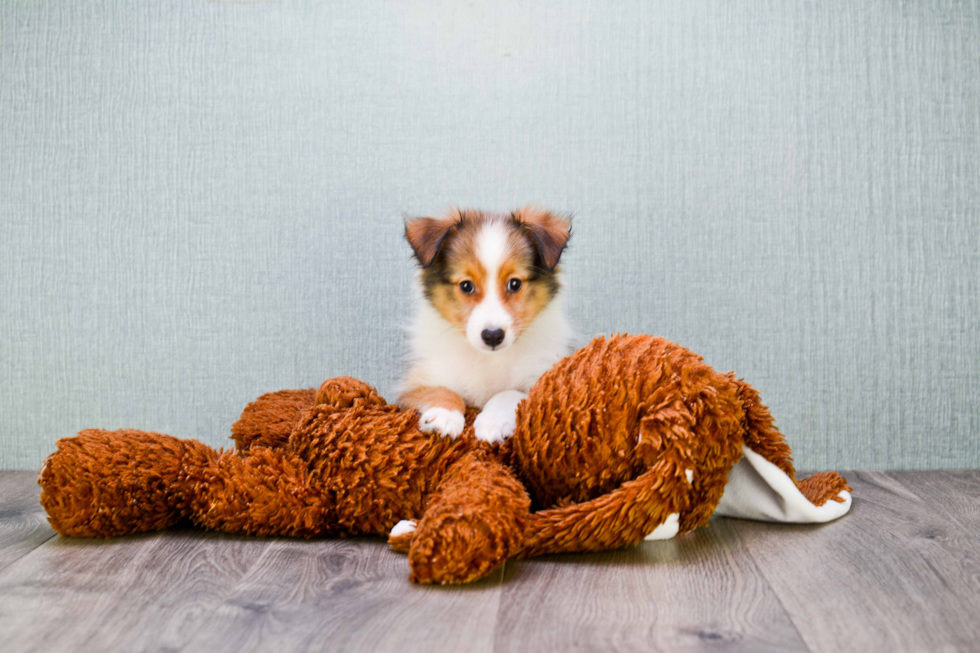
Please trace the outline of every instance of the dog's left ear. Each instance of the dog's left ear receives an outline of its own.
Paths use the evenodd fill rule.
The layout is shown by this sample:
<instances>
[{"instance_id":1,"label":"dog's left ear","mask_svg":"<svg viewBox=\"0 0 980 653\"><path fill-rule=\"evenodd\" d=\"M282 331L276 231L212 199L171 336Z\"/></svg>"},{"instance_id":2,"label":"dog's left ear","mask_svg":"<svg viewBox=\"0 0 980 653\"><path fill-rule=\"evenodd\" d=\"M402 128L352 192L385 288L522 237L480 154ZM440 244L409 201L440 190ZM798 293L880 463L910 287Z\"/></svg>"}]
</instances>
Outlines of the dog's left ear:
<instances>
[{"instance_id":1,"label":"dog's left ear","mask_svg":"<svg viewBox=\"0 0 980 653\"><path fill-rule=\"evenodd\" d=\"M441 219L429 217L418 217L405 219L405 236L413 250L416 258L423 267L428 267L436 258L449 231L456 225L456 220L452 218Z\"/></svg>"},{"instance_id":2,"label":"dog's left ear","mask_svg":"<svg viewBox=\"0 0 980 653\"><path fill-rule=\"evenodd\" d=\"M571 221L569 217L531 208L524 208L513 213L513 217L524 230L529 233L537 248L543 267L550 271L557 265L571 235Z\"/></svg>"}]
</instances>

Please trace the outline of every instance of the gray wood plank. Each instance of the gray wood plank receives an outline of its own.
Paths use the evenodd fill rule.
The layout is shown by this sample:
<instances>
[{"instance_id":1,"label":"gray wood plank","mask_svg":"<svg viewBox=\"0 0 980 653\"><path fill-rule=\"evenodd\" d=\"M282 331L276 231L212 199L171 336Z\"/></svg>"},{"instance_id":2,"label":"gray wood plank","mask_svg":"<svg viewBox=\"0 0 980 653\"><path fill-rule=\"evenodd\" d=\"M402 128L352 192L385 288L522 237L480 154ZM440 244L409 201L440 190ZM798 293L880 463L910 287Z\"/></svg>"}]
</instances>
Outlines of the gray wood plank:
<instances>
[{"instance_id":1,"label":"gray wood plank","mask_svg":"<svg viewBox=\"0 0 980 653\"><path fill-rule=\"evenodd\" d=\"M3 651L172 650L400 650L755 650L968 650L980 648L980 568L980 472L861 473L848 475L857 493L851 515L824 526L775 525L720 518L685 538L600 554L557 556L508 563L503 573L463 588L427 588L409 584L407 560L376 539L308 541L242 538L184 530L105 541L52 538L38 503L34 472L0 473L0 564L0 627Z\"/></svg>"},{"instance_id":2,"label":"gray wood plank","mask_svg":"<svg viewBox=\"0 0 980 653\"><path fill-rule=\"evenodd\" d=\"M25 471L0 471L0 571L22 557L41 544L55 535L46 520L45 514L39 502L40 488L37 484L37 472Z\"/></svg>"},{"instance_id":3,"label":"gray wood plank","mask_svg":"<svg viewBox=\"0 0 980 653\"><path fill-rule=\"evenodd\" d=\"M978 540L935 508L935 500L925 501L886 473L846 473L856 493L851 514L827 525L777 525L731 519L734 528L788 612L807 645L815 652L977 650L980 646L980 577Z\"/></svg>"},{"instance_id":4,"label":"gray wood plank","mask_svg":"<svg viewBox=\"0 0 980 653\"><path fill-rule=\"evenodd\" d=\"M114 650L137 651L179 650L207 621L208 617L269 544L266 540L241 538L191 531L173 531L100 541L54 537L0 573L0 626L6 651L97 651Z\"/></svg>"},{"instance_id":5,"label":"gray wood plank","mask_svg":"<svg viewBox=\"0 0 980 653\"><path fill-rule=\"evenodd\" d=\"M762 578L727 520L715 519L707 526L675 540L642 543L638 547L596 554L563 555L519 561L508 565L496 635L496 650L501 651L806 651L805 645L769 586Z\"/></svg>"},{"instance_id":6,"label":"gray wood plank","mask_svg":"<svg viewBox=\"0 0 980 653\"><path fill-rule=\"evenodd\" d=\"M384 541L377 539L302 541L279 541L270 547L228 600L209 619L209 628L201 630L184 651L188 652L303 651L341 650L346 651L485 651L491 648L500 595L501 573L465 587L426 587L409 583L407 557L391 552Z\"/></svg>"},{"instance_id":7,"label":"gray wood plank","mask_svg":"<svg viewBox=\"0 0 980 653\"><path fill-rule=\"evenodd\" d=\"M980 470L950 470L946 471L912 472L889 472L888 475L898 481L907 489L927 502L931 508L946 516L976 536L980 538Z\"/></svg>"}]
</instances>

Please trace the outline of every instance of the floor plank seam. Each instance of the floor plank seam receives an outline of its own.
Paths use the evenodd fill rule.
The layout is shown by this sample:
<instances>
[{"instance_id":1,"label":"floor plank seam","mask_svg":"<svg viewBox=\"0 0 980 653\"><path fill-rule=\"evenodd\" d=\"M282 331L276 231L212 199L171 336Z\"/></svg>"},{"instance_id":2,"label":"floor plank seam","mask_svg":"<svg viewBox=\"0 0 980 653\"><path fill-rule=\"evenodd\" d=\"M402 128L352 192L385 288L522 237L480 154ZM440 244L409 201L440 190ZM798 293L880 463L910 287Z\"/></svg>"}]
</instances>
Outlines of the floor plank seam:
<instances>
[{"instance_id":1,"label":"floor plank seam","mask_svg":"<svg viewBox=\"0 0 980 653\"><path fill-rule=\"evenodd\" d=\"M273 541L269 540L266 544L261 553L248 568L244 571L240 577L235 583L231 584L220 600L215 601L213 609L208 611L208 619L203 619L200 625L189 635L184 643L172 653L181 653L194 643L199 634L205 627L211 623L210 617L228 603L230 599L239 588L252 571L265 559Z\"/></svg>"},{"instance_id":2,"label":"floor plank seam","mask_svg":"<svg viewBox=\"0 0 980 653\"><path fill-rule=\"evenodd\" d=\"M498 600L497 609L494 616L493 633L493 638L490 649L495 653L500 650L499 637L499 626L501 622L501 613L504 608L503 601L504 589L504 585L506 578L506 570L508 561L506 559L501 566L499 574L499 580L497 584L498 590Z\"/></svg>"},{"instance_id":3,"label":"floor plank seam","mask_svg":"<svg viewBox=\"0 0 980 653\"><path fill-rule=\"evenodd\" d=\"M59 537L57 533L52 532L48 537L38 543L30 549L19 556L0 567L0 574L5 573L34 553L43 546L47 544L54 538Z\"/></svg>"},{"instance_id":4,"label":"floor plank seam","mask_svg":"<svg viewBox=\"0 0 980 653\"><path fill-rule=\"evenodd\" d=\"M947 514L943 516L952 523L965 534L968 538L974 538L975 536L970 527L964 524L956 514ZM883 473L899 484L904 488L917 497L926 505L930 505L930 500L916 492L910 485L891 475L891 472L885 472Z\"/></svg>"},{"instance_id":5,"label":"floor plank seam","mask_svg":"<svg viewBox=\"0 0 980 653\"><path fill-rule=\"evenodd\" d=\"M746 542L737 528L730 529L738 539L749 559L755 572L756 577L766 584L770 590L792 626L798 635L799 639L810 653L817 653L812 647L811 643L807 641L795 620L792 613L785 604L782 598L777 590L763 573L760 565Z\"/></svg>"}]
</instances>

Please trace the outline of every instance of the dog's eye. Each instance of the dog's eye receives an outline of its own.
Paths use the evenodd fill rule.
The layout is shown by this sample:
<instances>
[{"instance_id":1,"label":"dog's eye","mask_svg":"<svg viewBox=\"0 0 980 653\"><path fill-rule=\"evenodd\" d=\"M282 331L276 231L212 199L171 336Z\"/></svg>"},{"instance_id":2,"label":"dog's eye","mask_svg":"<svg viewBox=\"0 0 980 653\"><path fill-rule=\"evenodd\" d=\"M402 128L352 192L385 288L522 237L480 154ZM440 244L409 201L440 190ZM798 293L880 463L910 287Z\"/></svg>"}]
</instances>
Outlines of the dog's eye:
<instances>
[{"instance_id":1,"label":"dog's eye","mask_svg":"<svg viewBox=\"0 0 980 653\"><path fill-rule=\"evenodd\" d=\"M522 286L522 280L518 278L513 278L508 281L507 289L511 292L516 292L520 290Z\"/></svg>"},{"instance_id":2,"label":"dog's eye","mask_svg":"<svg viewBox=\"0 0 980 653\"><path fill-rule=\"evenodd\" d=\"M475 287L472 281L469 280L465 280L459 283L459 287L462 292L467 295L471 294L475 291Z\"/></svg>"}]
</instances>

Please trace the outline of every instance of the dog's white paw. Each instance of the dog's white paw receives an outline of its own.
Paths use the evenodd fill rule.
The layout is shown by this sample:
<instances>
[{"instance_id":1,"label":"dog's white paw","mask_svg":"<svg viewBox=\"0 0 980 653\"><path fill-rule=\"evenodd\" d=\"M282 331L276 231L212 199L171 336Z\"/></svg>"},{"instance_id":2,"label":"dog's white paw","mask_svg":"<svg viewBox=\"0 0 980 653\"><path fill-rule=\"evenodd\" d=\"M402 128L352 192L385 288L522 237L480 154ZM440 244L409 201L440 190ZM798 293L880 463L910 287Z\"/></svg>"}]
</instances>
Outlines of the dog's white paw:
<instances>
[{"instance_id":1,"label":"dog's white paw","mask_svg":"<svg viewBox=\"0 0 980 653\"><path fill-rule=\"evenodd\" d=\"M424 411L419 418L419 429L426 432L434 432L443 436L456 437L463 431L465 424L465 419L463 414L459 411L446 409L439 407L433 407Z\"/></svg>"},{"instance_id":2,"label":"dog's white paw","mask_svg":"<svg viewBox=\"0 0 980 653\"><path fill-rule=\"evenodd\" d=\"M519 391L506 391L497 394L488 401L483 410L477 417L474 423L475 436L480 440L492 443L501 442L507 439L513 434L516 427L516 413L517 405L528 395Z\"/></svg>"}]
</instances>

